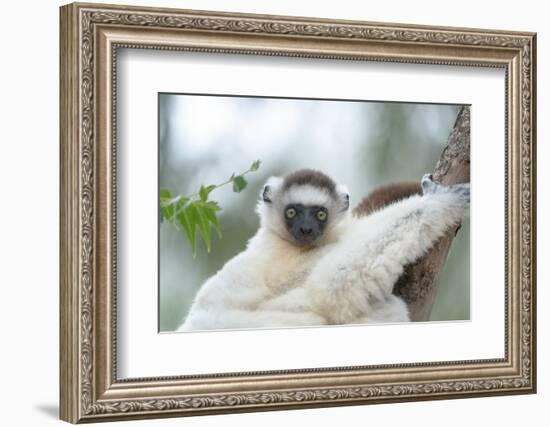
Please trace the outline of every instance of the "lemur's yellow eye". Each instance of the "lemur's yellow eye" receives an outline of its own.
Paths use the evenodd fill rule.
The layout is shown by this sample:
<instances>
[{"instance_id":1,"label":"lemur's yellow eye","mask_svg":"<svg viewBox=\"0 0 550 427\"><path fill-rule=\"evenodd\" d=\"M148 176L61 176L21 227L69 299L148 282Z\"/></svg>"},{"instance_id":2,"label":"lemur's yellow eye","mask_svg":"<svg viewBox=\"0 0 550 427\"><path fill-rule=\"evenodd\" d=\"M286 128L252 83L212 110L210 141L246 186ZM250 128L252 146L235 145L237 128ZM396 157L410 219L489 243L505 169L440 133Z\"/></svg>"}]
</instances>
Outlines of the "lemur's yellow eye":
<instances>
[{"instance_id":1,"label":"lemur's yellow eye","mask_svg":"<svg viewBox=\"0 0 550 427\"><path fill-rule=\"evenodd\" d=\"M285 213L286 217L289 219L291 219L295 217L296 215L296 210L293 208L288 208Z\"/></svg>"},{"instance_id":2,"label":"lemur's yellow eye","mask_svg":"<svg viewBox=\"0 0 550 427\"><path fill-rule=\"evenodd\" d=\"M319 221L326 221L327 217L327 213L324 211L321 210L317 212L316 216Z\"/></svg>"}]
</instances>

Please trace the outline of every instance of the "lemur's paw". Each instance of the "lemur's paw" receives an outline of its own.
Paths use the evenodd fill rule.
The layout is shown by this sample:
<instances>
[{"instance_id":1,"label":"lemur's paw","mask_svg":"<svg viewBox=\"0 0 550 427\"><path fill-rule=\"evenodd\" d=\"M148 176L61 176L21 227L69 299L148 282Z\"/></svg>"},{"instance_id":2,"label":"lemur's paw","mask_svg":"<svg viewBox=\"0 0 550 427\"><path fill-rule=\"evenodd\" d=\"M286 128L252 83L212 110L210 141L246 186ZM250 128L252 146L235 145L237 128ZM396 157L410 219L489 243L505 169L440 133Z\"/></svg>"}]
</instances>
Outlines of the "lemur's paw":
<instances>
[{"instance_id":1,"label":"lemur's paw","mask_svg":"<svg viewBox=\"0 0 550 427\"><path fill-rule=\"evenodd\" d=\"M421 184L422 190L424 195L428 194L441 193L450 193L458 195L462 199L469 204L470 198L470 183L465 183L455 184L447 186L433 182L433 176L430 174L426 174L422 177Z\"/></svg>"},{"instance_id":2,"label":"lemur's paw","mask_svg":"<svg viewBox=\"0 0 550 427\"><path fill-rule=\"evenodd\" d=\"M423 194L428 194L435 193L439 185L434 182L432 174L424 174L421 181L421 185Z\"/></svg>"}]
</instances>

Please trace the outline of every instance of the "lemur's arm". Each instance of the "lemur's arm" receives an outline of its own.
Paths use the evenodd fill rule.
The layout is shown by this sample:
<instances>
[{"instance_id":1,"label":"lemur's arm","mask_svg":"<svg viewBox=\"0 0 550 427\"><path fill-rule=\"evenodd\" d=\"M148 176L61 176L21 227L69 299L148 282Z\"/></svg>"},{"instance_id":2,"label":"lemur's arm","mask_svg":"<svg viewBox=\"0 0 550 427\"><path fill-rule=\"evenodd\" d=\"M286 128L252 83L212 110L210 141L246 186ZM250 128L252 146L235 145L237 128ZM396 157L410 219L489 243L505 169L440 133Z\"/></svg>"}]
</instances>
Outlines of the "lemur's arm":
<instances>
[{"instance_id":1,"label":"lemur's arm","mask_svg":"<svg viewBox=\"0 0 550 427\"><path fill-rule=\"evenodd\" d=\"M403 271L405 265L414 261L428 250L449 228L458 224L469 210L469 184L460 184L447 187L434 183L429 175L425 175L422 180L423 196L416 195L393 204L364 218L356 220L348 236L344 238L345 244L337 246L320 259L304 286L304 290L296 290L266 304L271 308L280 307L289 310L300 301L307 301L309 309L328 318L330 323L347 323L372 311L375 305L390 298L393 286Z\"/></svg>"},{"instance_id":2,"label":"lemur's arm","mask_svg":"<svg viewBox=\"0 0 550 427\"><path fill-rule=\"evenodd\" d=\"M363 223L358 227L360 231L353 233L360 246L359 251L373 261L367 271L376 272L378 268L382 268L386 276L389 272L388 267L393 264L396 268L393 276L391 286L398 279L404 265L413 262L426 252L440 238L453 226L457 226L468 213L470 198L470 184L460 184L445 186L436 183L431 179L431 175L425 175L421 181L423 196L416 195L393 204L378 212L357 222Z\"/></svg>"}]
</instances>

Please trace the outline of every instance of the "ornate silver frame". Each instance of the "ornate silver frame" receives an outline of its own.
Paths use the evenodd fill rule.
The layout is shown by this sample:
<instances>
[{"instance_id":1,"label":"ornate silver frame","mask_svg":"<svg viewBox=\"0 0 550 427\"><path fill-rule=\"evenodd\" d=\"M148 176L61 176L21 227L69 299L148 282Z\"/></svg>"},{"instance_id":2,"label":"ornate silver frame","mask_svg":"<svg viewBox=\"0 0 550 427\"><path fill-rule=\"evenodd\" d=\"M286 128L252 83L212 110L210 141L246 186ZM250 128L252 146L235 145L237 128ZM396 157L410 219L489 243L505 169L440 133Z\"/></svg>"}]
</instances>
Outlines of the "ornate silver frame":
<instances>
[{"instance_id":1,"label":"ornate silver frame","mask_svg":"<svg viewBox=\"0 0 550 427\"><path fill-rule=\"evenodd\" d=\"M60 268L60 347L61 419L74 423L81 422L296 408L527 393L536 391L535 290L536 267L535 98L535 34L531 33L403 25L274 16L236 14L90 4L73 4L61 7L60 133L61 137ZM121 381L116 376L116 341L114 336L116 259L116 236L114 232L116 187L114 182L116 159L114 154L116 55L117 47L143 48L375 61L502 67L506 72L506 201L506 334L504 359L432 363L246 373L170 378L149 378Z\"/></svg>"}]
</instances>

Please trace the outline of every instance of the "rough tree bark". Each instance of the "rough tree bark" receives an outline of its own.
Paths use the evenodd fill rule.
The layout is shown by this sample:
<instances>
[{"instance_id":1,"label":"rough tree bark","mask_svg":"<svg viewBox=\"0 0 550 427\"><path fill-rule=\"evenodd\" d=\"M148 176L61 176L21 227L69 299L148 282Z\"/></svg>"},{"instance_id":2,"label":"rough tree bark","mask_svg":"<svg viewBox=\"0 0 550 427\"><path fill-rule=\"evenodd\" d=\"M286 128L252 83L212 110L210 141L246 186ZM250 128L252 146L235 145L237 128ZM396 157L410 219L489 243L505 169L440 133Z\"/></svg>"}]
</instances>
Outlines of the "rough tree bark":
<instances>
[{"instance_id":1,"label":"rough tree bark","mask_svg":"<svg viewBox=\"0 0 550 427\"><path fill-rule=\"evenodd\" d=\"M394 287L393 293L403 298L408 304L412 321L424 321L429 320L443 266L446 260L451 243L460 226L455 229L449 231L426 255L407 267L404 273ZM433 173L434 181L447 185L465 182L470 182L470 110L468 106L463 106L459 112L455 124Z\"/></svg>"}]
</instances>

